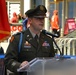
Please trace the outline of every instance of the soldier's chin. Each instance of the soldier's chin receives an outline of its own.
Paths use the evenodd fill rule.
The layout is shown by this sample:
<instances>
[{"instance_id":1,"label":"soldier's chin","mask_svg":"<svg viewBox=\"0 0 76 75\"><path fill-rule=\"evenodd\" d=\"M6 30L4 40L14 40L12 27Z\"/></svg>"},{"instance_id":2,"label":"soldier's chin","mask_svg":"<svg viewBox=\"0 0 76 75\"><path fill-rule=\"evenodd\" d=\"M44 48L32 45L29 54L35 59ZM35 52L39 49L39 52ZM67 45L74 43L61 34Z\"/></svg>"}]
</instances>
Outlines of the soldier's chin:
<instances>
[{"instance_id":1,"label":"soldier's chin","mask_svg":"<svg viewBox=\"0 0 76 75\"><path fill-rule=\"evenodd\" d=\"M43 25L38 25L42 28L45 26Z\"/></svg>"},{"instance_id":2,"label":"soldier's chin","mask_svg":"<svg viewBox=\"0 0 76 75\"><path fill-rule=\"evenodd\" d=\"M44 26L42 25L38 28L42 29Z\"/></svg>"}]
</instances>

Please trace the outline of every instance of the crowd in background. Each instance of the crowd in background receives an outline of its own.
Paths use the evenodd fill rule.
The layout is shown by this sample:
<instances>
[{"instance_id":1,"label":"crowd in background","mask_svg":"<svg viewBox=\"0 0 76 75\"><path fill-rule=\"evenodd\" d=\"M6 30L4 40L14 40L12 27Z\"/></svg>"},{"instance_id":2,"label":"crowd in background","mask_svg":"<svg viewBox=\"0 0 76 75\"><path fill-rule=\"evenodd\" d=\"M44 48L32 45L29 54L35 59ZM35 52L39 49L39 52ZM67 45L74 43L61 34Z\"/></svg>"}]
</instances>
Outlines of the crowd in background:
<instances>
[{"instance_id":1,"label":"crowd in background","mask_svg":"<svg viewBox=\"0 0 76 75\"><path fill-rule=\"evenodd\" d=\"M22 21L26 18L22 16L21 13L17 14L16 12L13 12L12 17L10 20L10 23L22 23Z\"/></svg>"},{"instance_id":2,"label":"crowd in background","mask_svg":"<svg viewBox=\"0 0 76 75\"><path fill-rule=\"evenodd\" d=\"M22 23L23 27L23 30L27 30L25 29L28 28L30 26L30 22L28 22L28 17L27 13L29 12L29 9L26 13L25 11L25 16L22 16L21 13L18 14L15 12L14 11L12 16L14 16L10 19L10 23ZM50 27L52 28L52 32L55 34L58 34L60 37L60 30L59 23L58 10L54 10L53 13L52 17L48 20L50 20Z\"/></svg>"},{"instance_id":3,"label":"crowd in background","mask_svg":"<svg viewBox=\"0 0 76 75\"><path fill-rule=\"evenodd\" d=\"M9 21L10 25L12 23L22 23L23 27L23 30L27 30L25 29L30 26L29 25L28 19L26 13L25 13L23 17L20 12L18 15L16 12L13 12L12 17Z\"/></svg>"}]
</instances>

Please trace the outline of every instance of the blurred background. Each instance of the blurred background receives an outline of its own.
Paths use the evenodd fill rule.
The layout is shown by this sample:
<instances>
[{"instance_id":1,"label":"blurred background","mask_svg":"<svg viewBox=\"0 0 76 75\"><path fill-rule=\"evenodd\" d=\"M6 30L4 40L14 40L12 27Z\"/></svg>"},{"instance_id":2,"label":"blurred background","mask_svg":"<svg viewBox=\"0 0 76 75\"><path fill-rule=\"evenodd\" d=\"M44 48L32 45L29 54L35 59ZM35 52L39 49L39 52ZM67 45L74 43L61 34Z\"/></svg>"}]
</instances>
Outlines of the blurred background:
<instances>
[{"instance_id":1,"label":"blurred background","mask_svg":"<svg viewBox=\"0 0 76 75\"><path fill-rule=\"evenodd\" d=\"M59 21L60 31L60 38L58 39L65 37L67 38L67 36L74 37L75 39L76 34L75 36L76 24L76 0L6 0L6 4L8 16L9 22L10 24L11 36L16 33L20 31L22 31L23 28L22 23L23 19L27 18L26 17L25 13L28 9L33 8L34 8L39 5L45 5L45 6L47 9L47 14L45 14L49 17L47 18L45 18L45 23L44 28L49 31L52 32L50 22L51 16L52 18L53 12L54 10L58 10ZM9 38L0 43L0 44L3 48L5 53L7 48L7 47L9 43L10 37ZM20 20L16 22L11 22L12 16L13 18L13 14L14 12L17 17L21 17L21 19L19 18ZM61 44L62 46L62 43Z\"/></svg>"}]
</instances>

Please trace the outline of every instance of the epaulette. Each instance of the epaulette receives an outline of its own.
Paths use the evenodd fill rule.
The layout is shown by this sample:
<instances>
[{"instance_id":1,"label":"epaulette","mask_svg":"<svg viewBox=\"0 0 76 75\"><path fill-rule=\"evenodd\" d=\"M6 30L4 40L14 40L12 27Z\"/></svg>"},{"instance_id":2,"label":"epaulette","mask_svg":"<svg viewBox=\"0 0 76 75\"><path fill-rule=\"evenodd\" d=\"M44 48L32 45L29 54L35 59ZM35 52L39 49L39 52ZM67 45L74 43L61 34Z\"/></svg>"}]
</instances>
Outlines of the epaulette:
<instances>
[{"instance_id":1,"label":"epaulette","mask_svg":"<svg viewBox=\"0 0 76 75\"><path fill-rule=\"evenodd\" d=\"M19 43L18 48L18 52L20 53L21 46L22 42L23 34L23 33L25 31L19 32L15 34L14 35L18 36L16 35L20 35ZM11 43L13 41L15 37L13 35L10 40Z\"/></svg>"},{"instance_id":2,"label":"epaulette","mask_svg":"<svg viewBox=\"0 0 76 75\"><path fill-rule=\"evenodd\" d=\"M10 39L10 43L11 42L14 40L15 36L20 35L20 32L19 32L12 34L12 35Z\"/></svg>"}]
</instances>

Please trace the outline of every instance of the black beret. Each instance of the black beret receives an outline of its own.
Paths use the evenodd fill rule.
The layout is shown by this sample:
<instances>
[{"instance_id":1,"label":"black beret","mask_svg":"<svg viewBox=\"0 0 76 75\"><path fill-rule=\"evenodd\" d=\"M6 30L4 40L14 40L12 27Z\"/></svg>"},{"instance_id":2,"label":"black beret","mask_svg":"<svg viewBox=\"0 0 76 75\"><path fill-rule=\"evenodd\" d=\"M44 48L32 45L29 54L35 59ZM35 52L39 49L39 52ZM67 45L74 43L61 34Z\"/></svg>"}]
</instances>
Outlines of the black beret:
<instances>
[{"instance_id":1,"label":"black beret","mask_svg":"<svg viewBox=\"0 0 76 75\"><path fill-rule=\"evenodd\" d=\"M29 17L45 17L46 15L47 10L44 5L40 5L38 6L34 9L31 9L26 12L26 15Z\"/></svg>"}]
</instances>

